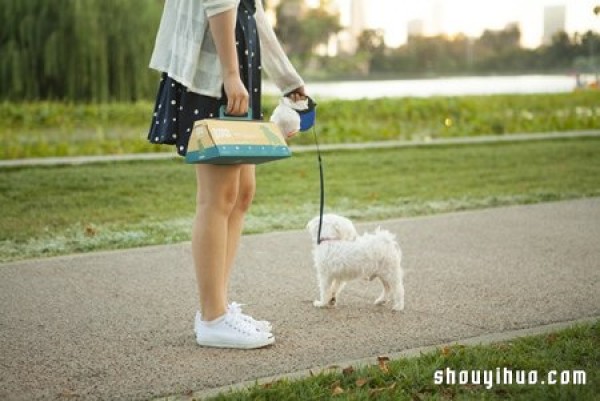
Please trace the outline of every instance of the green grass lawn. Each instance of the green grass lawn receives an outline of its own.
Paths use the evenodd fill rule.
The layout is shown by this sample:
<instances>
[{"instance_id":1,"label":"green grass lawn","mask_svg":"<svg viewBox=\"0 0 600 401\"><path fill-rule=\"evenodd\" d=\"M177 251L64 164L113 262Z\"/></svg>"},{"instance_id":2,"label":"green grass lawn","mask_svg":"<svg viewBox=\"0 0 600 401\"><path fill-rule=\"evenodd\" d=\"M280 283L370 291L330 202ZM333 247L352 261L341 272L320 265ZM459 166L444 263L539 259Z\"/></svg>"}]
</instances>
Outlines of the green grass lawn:
<instances>
[{"instance_id":1,"label":"green grass lawn","mask_svg":"<svg viewBox=\"0 0 600 401\"><path fill-rule=\"evenodd\" d=\"M541 202L600 195L600 138L582 138L576 139L478 145L431 146L360 151L332 151L324 154L326 186L326 210L344 214L358 221L403 217L495 206ZM0 261L156 244L170 243L188 240L195 206L195 169L179 160L96 164L77 166L19 168L0 169ZM245 233L303 228L307 221L318 213L319 186L317 161L315 153L301 153L287 160L261 165L257 169L257 194L246 223Z\"/></svg>"},{"instance_id":2,"label":"green grass lawn","mask_svg":"<svg viewBox=\"0 0 600 401\"><path fill-rule=\"evenodd\" d=\"M347 100L317 100L319 104L317 110L319 131L322 143L340 143L385 140L424 140L436 138L535 132L543 132L597 129L600 125L600 93L590 91L555 94L472 96L413 98L394 98ZM0 159L15 159L29 157L67 156L134 153L165 151L167 148L149 144L146 139L153 107L151 101L132 103L78 104L53 102L16 103L0 102L0 142ZM266 119L278 103L276 98L265 96L263 104ZM311 137L307 135L294 139L295 144L311 144Z\"/></svg>"},{"instance_id":3,"label":"green grass lawn","mask_svg":"<svg viewBox=\"0 0 600 401\"><path fill-rule=\"evenodd\" d=\"M246 390L224 394L210 399L214 401L263 401L372 400L385 401L465 400L582 401L598 400L600 392L600 320L593 324L580 325L549 334L524 338L488 345L443 347L415 358L407 358L389 361L382 357L371 367L342 367L335 372L316 374L308 378L294 381L284 380L252 387ZM460 371L465 371L469 376L468 383L460 384ZM472 381L471 371L480 371L479 384ZM512 384L504 382L505 369L511 372ZM500 381L495 380L497 369L501 372ZM455 372L455 382L452 384L452 374L445 369ZM191 399L174 396L170 400ZM576 379L581 383L584 378L586 384L575 384Z\"/></svg>"}]
</instances>

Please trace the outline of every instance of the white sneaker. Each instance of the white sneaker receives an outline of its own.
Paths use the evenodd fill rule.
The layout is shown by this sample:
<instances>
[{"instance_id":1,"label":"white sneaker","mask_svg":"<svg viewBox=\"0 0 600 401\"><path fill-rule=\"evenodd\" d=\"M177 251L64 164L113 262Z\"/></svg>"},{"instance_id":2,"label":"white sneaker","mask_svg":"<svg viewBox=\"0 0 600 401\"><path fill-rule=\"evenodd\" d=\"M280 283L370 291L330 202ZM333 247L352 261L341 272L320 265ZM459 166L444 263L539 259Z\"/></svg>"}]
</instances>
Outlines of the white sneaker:
<instances>
[{"instance_id":1,"label":"white sneaker","mask_svg":"<svg viewBox=\"0 0 600 401\"><path fill-rule=\"evenodd\" d=\"M265 320L256 320L250 316L246 314L242 313L242 308L243 304L238 304L237 302L233 302L228 305L228 311L238 315L244 320L253 325L261 331L269 333L272 331L272 326L270 322Z\"/></svg>"},{"instance_id":2,"label":"white sneaker","mask_svg":"<svg viewBox=\"0 0 600 401\"><path fill-rule=\"evenodd\" d=\"M275 339L271 333L267 333L260 331L254 326L243 320L236 314L228 312L225 315L210 322L200 321L195 325L196 339L197 343L201 346L223 348L248 349L262 348L273 343Z\"/></svg>"},{"instance_id":3,"label":"white sneaker","mask_svg":"<svg viewBox=\"0 0 600 401\"><path fill-rule=\"evenodd\" d=\"M272 329L272 326L270 322L265 320L256 320L250 316L246 314L242 313L241 307L244 304L240 304L233 302L228 305L228 312L239 316L243 320L253 325L260 331L268 333L271 333ZM201 320L201 313L197 310L195 318L195 326L196 328Z\"/></svg>"}]
</instances>

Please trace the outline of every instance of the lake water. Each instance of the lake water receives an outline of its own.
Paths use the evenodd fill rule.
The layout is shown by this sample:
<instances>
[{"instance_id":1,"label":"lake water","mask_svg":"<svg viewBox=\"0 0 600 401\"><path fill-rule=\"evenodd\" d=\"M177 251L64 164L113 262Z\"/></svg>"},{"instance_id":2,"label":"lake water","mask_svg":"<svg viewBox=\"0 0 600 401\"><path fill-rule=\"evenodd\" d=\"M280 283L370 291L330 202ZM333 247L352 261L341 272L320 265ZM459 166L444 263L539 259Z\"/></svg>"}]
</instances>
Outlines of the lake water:
<instances>
[{"instance_id":1,"label":"lake water","mask_svg":"<svg viewBox=\"0 0 600 401\"><path fill-rule=\"evenodd\" d=\"M332 98L349 99L395 97L419 97L469 95L553 93L571 92L575 86L575 77L566 75L523 75L519 76L489 76L455 77L428 79L389 80L369 81L307 82L307 88L311 96L315 98ZM263 88L266 94L279 95L278 89L270 82L266 81Z\"/></svg>"}]
</instances>

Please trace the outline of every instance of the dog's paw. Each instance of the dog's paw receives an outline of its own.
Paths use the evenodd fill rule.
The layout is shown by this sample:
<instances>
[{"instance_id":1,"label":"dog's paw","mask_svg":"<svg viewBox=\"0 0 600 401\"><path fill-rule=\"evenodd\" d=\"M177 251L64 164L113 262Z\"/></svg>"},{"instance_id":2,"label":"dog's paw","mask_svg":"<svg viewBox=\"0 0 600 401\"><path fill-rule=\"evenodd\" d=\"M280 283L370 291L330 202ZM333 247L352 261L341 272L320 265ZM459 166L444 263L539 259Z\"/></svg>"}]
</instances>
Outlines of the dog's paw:
<instances>
[{"instance_id":1,"label":"dog's paw","mask_svg":"<svg viewBox=\"0 0 600 401\"><path fill-rule=\"evenodd\" d=\"M403 311L404 309L404 305L402 304L395 304L392 308L393 311Z\"/></svg>"},{"instance_id":2,"label":"dog's paw","mask_svg":"<svg viewBox=\"0 0 600 401\"><path fill-rule=\"evenodd\" d=\"M385 299L377 299L376 301L375 299L374 305L381 306L385 305L388 301Z\"/></svg>"},{"instance_id":3,"label":"dog's paw","mask_svg":"<svg viewBox=\"0 0 600 401\"><path fill-rule=\"evenodd\" d=\"M315 300L312 305L318 308L323 308L327 306L329 304L325 303L324 303L319 300Z\"/></svg>"}]
</instances>

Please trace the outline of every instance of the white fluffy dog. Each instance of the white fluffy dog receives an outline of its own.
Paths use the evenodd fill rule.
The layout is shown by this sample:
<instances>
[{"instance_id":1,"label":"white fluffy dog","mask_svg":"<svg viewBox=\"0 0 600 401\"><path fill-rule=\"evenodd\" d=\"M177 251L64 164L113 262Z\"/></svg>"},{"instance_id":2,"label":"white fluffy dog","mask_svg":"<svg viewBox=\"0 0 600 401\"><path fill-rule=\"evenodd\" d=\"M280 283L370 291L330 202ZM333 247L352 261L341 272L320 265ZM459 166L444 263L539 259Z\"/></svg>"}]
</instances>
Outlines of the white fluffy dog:
<instances>
[{"instance_id":1,"label":"white fluffy dog","mask_svg":"<svg viewBox=\"0 0 600 401\"><path fill-rule=\"evenodd\" d=\"M317 245L319 217L315 217L307 224L307 228L313 240L313 254L320 292L320 299L313 302L316 307L334 306L342 289L347 281L361 277L371 280L379 278L383 286L383 291L374 304L381 305L391 300L392 310L400 311L404 309L404 298L403 271L401 265L401 250L396 240L395 235L388 231L378 228L376 231L359 236L352 222L347 218L333 214L324 214L321 235L321 243Z\"/></svg>"}]
</instances>

